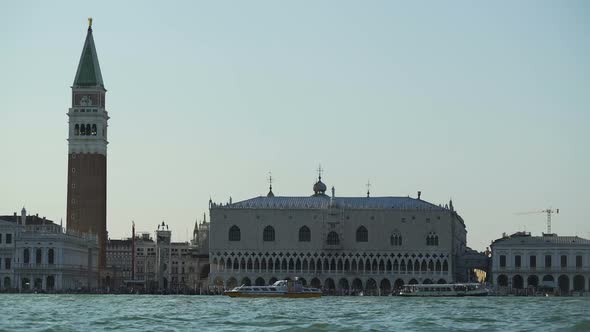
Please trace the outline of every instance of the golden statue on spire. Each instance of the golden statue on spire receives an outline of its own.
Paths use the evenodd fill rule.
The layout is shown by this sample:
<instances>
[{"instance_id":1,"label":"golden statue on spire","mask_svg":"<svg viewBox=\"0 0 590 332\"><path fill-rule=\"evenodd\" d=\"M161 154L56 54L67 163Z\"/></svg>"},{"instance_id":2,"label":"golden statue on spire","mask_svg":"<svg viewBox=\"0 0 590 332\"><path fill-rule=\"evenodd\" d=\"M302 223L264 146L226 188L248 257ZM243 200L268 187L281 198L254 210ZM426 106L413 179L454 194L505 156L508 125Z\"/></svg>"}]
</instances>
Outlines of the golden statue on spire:
<instances>
[{"instance_id":1,"label":"golden statue on spire","mask_svg":"<svg viewBox=\"0 0 590 332\"><path fill-rule=\"evenodd\" d=\"M93 19L91 18L93 17L89 17L88 20L88 24L90 29L91 28Z\"/></svg>"}]
</instances>

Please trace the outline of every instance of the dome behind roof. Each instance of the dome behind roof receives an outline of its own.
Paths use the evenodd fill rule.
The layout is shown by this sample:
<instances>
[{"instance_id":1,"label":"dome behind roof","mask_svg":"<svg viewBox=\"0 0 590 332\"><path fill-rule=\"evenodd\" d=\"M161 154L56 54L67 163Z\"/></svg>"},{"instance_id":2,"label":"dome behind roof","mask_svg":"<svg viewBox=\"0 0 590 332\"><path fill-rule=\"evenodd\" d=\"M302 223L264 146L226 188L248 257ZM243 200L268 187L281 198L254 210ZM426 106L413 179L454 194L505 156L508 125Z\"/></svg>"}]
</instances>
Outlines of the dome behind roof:
<instances>
[{"instance_id":1,"label":"dome behind roof","mask_svg":"<svg viewBox=\"0 0 590 332\"><path fill-rule=\"evenodd\" d=\"M325 195L326 189L327 191L327 187L321 180L321 176L318 181L315 183L313 187L314 195Z\"/></svg>"}]
</instances>

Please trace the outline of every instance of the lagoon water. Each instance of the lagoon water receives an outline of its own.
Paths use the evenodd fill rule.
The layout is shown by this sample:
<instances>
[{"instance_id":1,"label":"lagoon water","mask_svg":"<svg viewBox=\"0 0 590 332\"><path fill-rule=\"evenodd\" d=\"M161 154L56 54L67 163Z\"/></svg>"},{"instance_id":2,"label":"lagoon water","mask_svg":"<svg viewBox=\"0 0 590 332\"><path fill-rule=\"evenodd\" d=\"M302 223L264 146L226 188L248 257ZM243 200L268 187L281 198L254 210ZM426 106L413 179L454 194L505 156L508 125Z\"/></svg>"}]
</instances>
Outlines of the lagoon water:
<instances>
[{"instance_id":1,"label":"lagoon water","mask_svg":"<svg viewBox=\"0 0 590 332\"><path fill-rule=\"evenodd\" d=\"M107 330L128 331L403 331L590 331L590 298L493 297L481 298L411 298L389 297L325 297L318 299L249 299L218 296L88 295L0 294L0 331L103 331Z\"/></svg>"}]
</instances>

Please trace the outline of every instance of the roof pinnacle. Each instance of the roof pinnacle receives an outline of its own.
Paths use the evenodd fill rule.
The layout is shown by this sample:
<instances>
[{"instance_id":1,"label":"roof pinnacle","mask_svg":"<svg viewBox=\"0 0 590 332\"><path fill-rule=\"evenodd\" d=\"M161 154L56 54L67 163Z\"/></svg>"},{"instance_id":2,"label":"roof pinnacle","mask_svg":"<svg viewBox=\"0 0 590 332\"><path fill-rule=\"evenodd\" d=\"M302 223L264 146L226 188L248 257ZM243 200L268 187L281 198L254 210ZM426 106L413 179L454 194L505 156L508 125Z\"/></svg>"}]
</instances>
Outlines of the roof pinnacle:
<instances>
[{"instance_id":1,"label":"roof pinnacle","mask_svg":"<svg viewBox=\"0 0 590 332\"><path fill-rule=\"evenodd\" d=\"M92 26L92 24L93 18L91 17L88 18L88 24L90 30Z\"/></svg>"},{"instance_id":2,"label":"roof pinnacle","mask_svg":"<svg viewBox=\"0 0 590 332\"><path fill-rule=\"evenodd\" d=\"M273 172L269 171L269 175L268 179L269 185L269 194L268 192L267 197L274 197L274 194L272 190L272 180L273 182L272 173Z\"/></svg>"}]
</instances>

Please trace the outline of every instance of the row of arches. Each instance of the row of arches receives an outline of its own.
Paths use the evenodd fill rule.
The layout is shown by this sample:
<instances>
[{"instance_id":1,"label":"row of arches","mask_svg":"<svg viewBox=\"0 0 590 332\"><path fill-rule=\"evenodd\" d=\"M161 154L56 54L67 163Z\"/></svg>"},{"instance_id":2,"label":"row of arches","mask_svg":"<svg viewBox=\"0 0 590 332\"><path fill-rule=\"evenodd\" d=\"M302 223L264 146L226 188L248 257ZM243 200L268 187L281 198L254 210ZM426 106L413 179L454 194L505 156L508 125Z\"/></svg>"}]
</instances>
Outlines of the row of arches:
<instances>
[{"instance_id":1,"label":"row of arches","mask_svg":"<svg viewBox=\"0 0 590 332\"><path fill-rule=\"evenodd\" d=\"M308 281L304 278L299 278L304 285L329 291L362 291L367 293L367 295L375 295L379 294L388 295L394 290L398 290L403 287L406 282L403 279L399 278L392 282L389 278L383 278L377 283L378 279L369 278L364 281L358 277L351 280L344 278L336 279L330 278L326 278L322 281L316 277ZM271 285L278 281L277 277L272 277L267 280L264 277L260 276L254 279L246 277L239 279L235 277L231 277L224 281L221 277L215 278L214 283L216 287L224 287L228 289L241 285L250 286L260 286ZM447 282L443 277L435 280L429 279L425 279L420 283L424 284L446 284ZM419 284L420 282L417 279L413 278L406 283L411 284ZM281 280L289 280L289 277L286 277Z\"/></svg>"},{"instance_id":2,"label":"row of arches","mask_svg":"<svg viewBox=\"0 0 590 332\"><path fill-rule=\"evenodd\" d=\"M23 263L28 264L30 264L32 260L31 257L31 252L29 248L24 248L23 251ZM36 250L35 248L35 263L38 264L42 264L43 262L43 255L42 250L41 248L37 248ZM49 248L47 252L47 264L54 264L55 262L55 253L53 248Z\"/></svg>"},{"instance_id":3,"label":"row of arches","mask_svg":"<svg viewBox=\"0 0 590 332\"><path fill-rule=\"evenodd\" d=\"M372 259L354 258L350 259L346 258L319 258L315 259L299 258L258 258L230 257L218 259L214 258L213 263L215 267L216 271L227 271L258 272L273 273L278 271L290 273L301 273L305 274L322 273L342 273L347 272L364 273L438 273L436 274L448 273L449 269L449 265L447 259L392 259Z\"/></svg>"},{"instance_id":4,"label":"row of arches","mask_svg":"<svg viewBox=\"0 0 590 332\"><path fill-rule=\"evenodd\" d=\"M77 136L96 136L97 134L97 128L96 124L75 124L74 129L74 135Z\"/></svg>"},{"instance_id":5,"label":"row of arches","mask_svg":"<svg viewBox=\"0 0 590 332\"><path fill-rule=\"evenodd\" d=\"M527 287L539 287L541 286L553 288L558 288L561 292L578 291L585 291L586 283L584 276L580 275L575 275L573 278L573 288L570 287L570 277L566 275L560 275L557 279L557 284L553 275L544 275L541 280L537 275L531 275L526 278L526 287L524 281L525 281L524 277L518 274L513 276L510 278L506 275L502 274L497 277L497 285L501 287L509 287L517 289L523 289ZM588 288L590 291L590 278L588 278Z\"/></svg>"},{"instance_id":6,"label":"row of arches","mask_svg":"<svg viewBox=\"0 0 590 332\"><path fill-rule=\"evenodd\" d=\"M233 225L229 228L228 235L228 241L241 241L241 230L237 225ZM368 229L364 226L359 226L356 231L356 242L368 242L369 236ZM307 242L311 241L311 232L310 228L306 226L302 226L299 230L298 237L299 242ZM275 241L275 230L273 226L267 225L263 231L263 241L267 242L271 242ZM334 231L327 233L326 242L329 245L340 245L340 237L338 233ZM426 238L426 244L429 246L439 246L439 237L434 232L430 232ZM396 231L391 235L390 240L392 246L402 246L402 235Z\"/></svg>"},{"instance_id":7,"label":"row of arches","mask_svg":"<svg viewBox=\"0 0 590 332\"><path fill-rule=\"evenodd\" d=\"M21 278L21 283L20 288L23 290L55 290L55 277L52 275L45 277L45 287L43 287L43 278L38 277L32 280L26 277Z\"/></svg>"}]
</instances>

